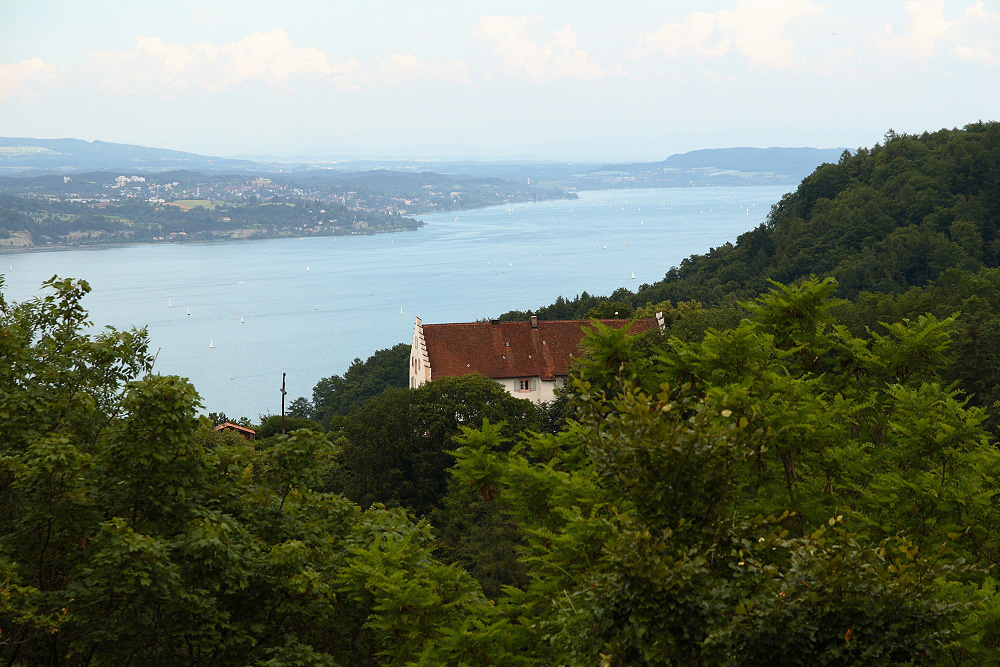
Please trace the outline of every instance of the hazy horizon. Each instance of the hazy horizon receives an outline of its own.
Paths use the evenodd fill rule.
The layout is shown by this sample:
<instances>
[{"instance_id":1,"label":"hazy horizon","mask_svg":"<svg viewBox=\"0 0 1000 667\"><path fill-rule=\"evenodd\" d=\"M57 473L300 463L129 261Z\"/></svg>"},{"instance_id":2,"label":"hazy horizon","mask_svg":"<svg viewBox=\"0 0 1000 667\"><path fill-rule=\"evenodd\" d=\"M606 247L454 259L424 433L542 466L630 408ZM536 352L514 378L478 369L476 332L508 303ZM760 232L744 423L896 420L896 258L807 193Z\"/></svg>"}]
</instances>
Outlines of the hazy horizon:
<instances>
[{"instance_id":1,"label":"hazy horizon","mask_svg":"<svg viewBox=\"0 0 1000 667\"><path fill-rule=\"evenodd\" d=\"M607 158L588 156L561 156L507 155L498 157L490 155L454 155L358 154L352 155L276 153L235 153L223 155L202 155L206 157L236 159L260 162L299 164L312 162L333 164L359 162L386 162L444 164L464 162L501 165L506 164L554 163L571 164L577 163L589 165L606 163L624 164L650 162L654 163L682 153L672 153L651 158ZM77 140L93 143L97 141L128 146L169 150L181 150L171 146L131 144L124 142L109 142L103 138L65 137L22 137L26 139L50 141ZM841 150L848 147L836 146L748 146L741 145L704 149L692 149L692 151L706 150L747 149L792 149ZM0 140L20 137L0 136Z\"/></svg>"},{"instance_id":2,"label":"hazy horizon","mask_svg":"<svg viewBox=\"0 0 1000 667\"><path fill-rule=\"evenodd\" d=\"M305 0L283 3L225 0L184 0L172 5L136 0L124 12L120 3L43 0L0 5L0 111L4 136L64 137L161 147L206 155L317 156L345 159L456 159L594 161L653 161L695 149L740 146L860 147L875 144L889 130L916 133L992 119L1000 105L1000 89L983 83L994 80L1000 67L1000 14L982 2L931 0L827 3L809 0L722 0L608 5L554 0L542 6L522 0L468 4L445 0L421 3L380 0L366 4Z\"/></svg>"}]
</instances>

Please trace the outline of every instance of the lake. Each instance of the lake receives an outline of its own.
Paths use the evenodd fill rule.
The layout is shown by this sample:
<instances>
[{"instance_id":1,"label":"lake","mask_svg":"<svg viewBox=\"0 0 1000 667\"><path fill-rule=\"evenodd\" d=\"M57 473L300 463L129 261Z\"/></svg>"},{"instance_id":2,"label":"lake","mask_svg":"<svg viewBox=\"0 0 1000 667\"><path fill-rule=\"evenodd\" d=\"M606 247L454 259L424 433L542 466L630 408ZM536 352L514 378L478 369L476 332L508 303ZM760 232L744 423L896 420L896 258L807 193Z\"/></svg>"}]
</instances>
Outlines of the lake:
<instances>
[{"instance_id":1,"label":"lake","mask_svg":"<svg viewBox=\"0 0 1000 667\"><path fill-rule=\"evenodd\" d=\"M83 300L94 324L120 327L147 326L158 373L188 376L201 394L206 411L221 411L232 417L279 413L281 374L287 372L288 400L308 395L319 378L343 373L355 357L366 359L373 351L411 340L415 315L427 323L470 321L547 305L560 296L572 297L583 291L606 295L623 285L634 291L640 284L658 281L685 257L722 244L761 223L786 186L588 191L575 200L521 204L422 216L427 225L416 231L364 236L149 245L8 253L1 258L8 299L21 300L40 294L40 283L53 275L86 279L94 290Z\"/></svg>"}]
</instances>

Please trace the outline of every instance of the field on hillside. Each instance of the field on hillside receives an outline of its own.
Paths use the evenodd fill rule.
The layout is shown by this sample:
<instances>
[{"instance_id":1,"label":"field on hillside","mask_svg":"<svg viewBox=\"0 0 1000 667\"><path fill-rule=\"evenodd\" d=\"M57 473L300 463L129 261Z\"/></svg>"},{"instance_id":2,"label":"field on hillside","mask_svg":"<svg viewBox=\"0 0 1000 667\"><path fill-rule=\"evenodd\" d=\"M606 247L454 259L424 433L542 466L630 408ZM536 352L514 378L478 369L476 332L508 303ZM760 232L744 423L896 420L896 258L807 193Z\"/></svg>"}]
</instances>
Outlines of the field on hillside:
<instances>
[{"instance_id":1,"label":"field on hillside","mask_svg":"<svg viewBox=\"0 0 1000 667\"><path fill-rule=\"evenodd\" d=\"M213 211L217 206L224 205L226 202L203 199L193 199L191 200L178 200L171 202L167 202L171 205L187 210L200 206Z\"/></svg>"}]
</instances>

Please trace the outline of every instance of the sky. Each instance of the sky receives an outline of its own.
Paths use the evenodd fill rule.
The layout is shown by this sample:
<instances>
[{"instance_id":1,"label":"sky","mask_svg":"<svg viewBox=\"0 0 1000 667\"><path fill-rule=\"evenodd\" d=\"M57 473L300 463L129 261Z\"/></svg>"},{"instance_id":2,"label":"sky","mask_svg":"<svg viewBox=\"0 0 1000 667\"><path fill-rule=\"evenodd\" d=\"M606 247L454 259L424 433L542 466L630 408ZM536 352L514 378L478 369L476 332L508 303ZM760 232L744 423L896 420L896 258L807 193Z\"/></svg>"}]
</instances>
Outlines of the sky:
<instances>
[{"instance_id":1,"label":"sky","mask_svg":"<svg viewBox=\"0 0 1000 667\"><path fill-rule=\"evenodd\" d=\"M1000 118L1000 0L835 0L617 0L476 1L440 0L173 0L0 0L0 136L96 139L218 155L590 160L658 160L688 150L737 146L861 147L875 144L889 131L915 133Z\"/></svg>"}]
</instances>

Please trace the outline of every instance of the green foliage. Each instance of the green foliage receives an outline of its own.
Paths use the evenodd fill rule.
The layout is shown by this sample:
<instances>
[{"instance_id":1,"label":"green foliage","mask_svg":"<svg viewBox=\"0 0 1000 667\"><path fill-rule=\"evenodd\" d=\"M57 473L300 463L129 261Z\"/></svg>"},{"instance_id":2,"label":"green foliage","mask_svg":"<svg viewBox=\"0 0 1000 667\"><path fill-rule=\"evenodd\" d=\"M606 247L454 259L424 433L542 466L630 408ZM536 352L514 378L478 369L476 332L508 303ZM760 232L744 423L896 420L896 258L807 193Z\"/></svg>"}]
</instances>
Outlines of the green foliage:
<instances>
[{"instance_id":1,"label":"green foliage","mask_svg":"<svg viewBox=\"0 0 1000 667\"><path fill-rule=\"evenodd\" d=\"M207 416L213 427L214 426L218 426L227 422L247 428L251 428L254 426L247 417L234 418L230 418L223 412L209 412Z\"/></svg>"},{"instance_id":2,"label":"green foliage","mask_svg":"<svg viewBox=\"0 0 1000 667\"><path fill-rule=\"evenodd\" d=\"M462 426L479 426L486 420L503 425L504 433L511 436L536 426L536 408L530 401L514 398L494 381L478 375L446 378L427 383L418 389L391 389L365 404L349 418L344 432L347 439L339 460L345 472L340 491L364 507L377 503L405 507L422 516L439 506L447 488L448 470L455 460L448 453L457 446L453 439Z\"/></svg>"},{"instance_id":3,"label":"green foliage","mask_svg":"<svg viewBox=\"0 0 1000 667\"><path fill-rule=\"evenodd\" d=\"M953 343L944 353L944 362L941 366L941 378L948 384L957 383L970 398L972 405L983 408L993 407L1000 398L1000 317L995 304L1000 302L1000 269L981 269L974 273L954 269L948 271L936 282L921 288L912 288L898 295L861 293L854 304L842 304L837 308L838 316L854 334L863 334L867 330L885 331L889 323L897 323L906 318L915 319L925 312L940 318L955 317L951 327ZM994 410L985 423L996 433L1000 425Z\"/></svg>"},{"instance_id":4,"label":"green foliage","mask_svg":"<svg viewBox=\"0 0 1000 667\"><path fill-rule=\"evenodd\" d=\"M286 415L283 421L281 415L270 415L263 419L260 425L255 428L257 438L266 439L282 433L282 427L285 433L289 433L301 429L310 429L318 431L323 430L319 423L311 419L303 417Z\"/></svg>"},{"instance_id":5,"label":"green foliage","mask_svg":"<svg viewBox=\"0 0 1000 667\"><path fill-rule=\"evenodd\" d=\"M983 412L967 407L955 391L938 382L951 321L927 317L886 327L887 332L857 339L835 319L834 282L811 280L795 287L780 286L747 307L754 317L727 331L710 330L700 342L673 339L654 355L636 355L636 341L615 331L599 330L585 339L590 351L574 376L578 421L560 434L538 436L510 449L492 426L465 434L454 472L457 482L497 505L521 531L520 549L530 582L499 601L507 609L530 610L529 636L552 662L567 664L905 664L929 657L964 656L990 662L998 656L989 644L995 597L980 570L993 562L1000 519L992 504L1000 456L982 431Z\"/></svg>"},{"instance_id":6,"label":"green foliage","mask_svg":"<svg viewBox=\"0 0 1000 667\"><path fill-rule=\"evenodd\" d=\"M390 388L402 388L408 385L410 344L400 343L393 347L376 351L365 361L356 358L343 376L335 375L320 380L314 387L311 402L303 398L296 399L291 405L298 406L295 416L311 418L328 427L334 417L348 415L366 402Z\"/></svg>"},{"instance_id":7,"label":"green foliage","mask_svg":"<svg viewBox=\"0 0 1000 667\"><path fill-rule=\"evenodd\" d=\"M323 435L308 428L272 437L261 450L233 433L213 432L208 419L196 417L198 395L183 378L147 375L151 364L143 331L87 333L81 301L86 284L52 279L48 296L16 305L0 299L0 487L0 659L8 664L309 664L501 664L514 636L508 619L486 602L475 581L458 567L441 563L433 557L429 526L412 522L401 512L374 507L364 512L340 496L317 491L338 448Z\"/></svg>"}]
</instances>

